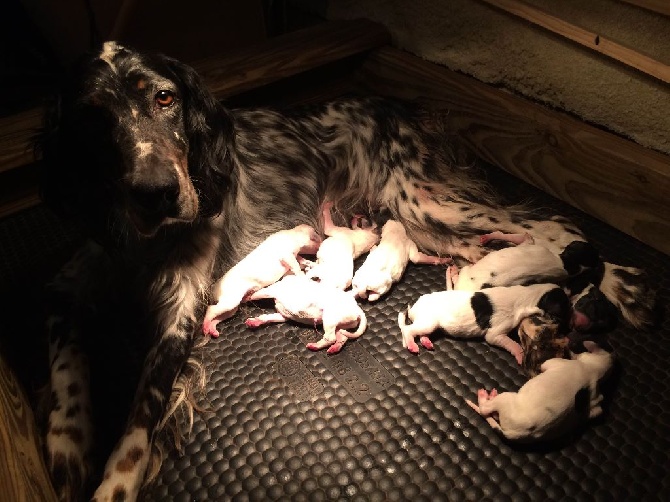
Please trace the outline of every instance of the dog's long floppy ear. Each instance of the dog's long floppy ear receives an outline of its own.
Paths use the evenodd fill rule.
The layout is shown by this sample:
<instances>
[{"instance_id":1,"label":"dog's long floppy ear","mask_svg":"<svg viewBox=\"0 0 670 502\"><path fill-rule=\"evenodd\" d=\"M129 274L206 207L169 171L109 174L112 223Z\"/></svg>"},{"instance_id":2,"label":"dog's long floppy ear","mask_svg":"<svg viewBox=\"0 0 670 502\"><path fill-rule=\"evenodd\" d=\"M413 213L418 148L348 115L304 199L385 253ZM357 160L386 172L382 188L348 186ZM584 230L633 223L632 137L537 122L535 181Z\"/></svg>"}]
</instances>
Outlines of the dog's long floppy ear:
<instances>
[{"instance_id":1,"label":"dog's long floppy ear","mask_svg":"<svg viewBox=\"0 0 670 502\"><path fill-rule=\"evenodd\" d=\"M223 196L229 185L232 166L232 160L229 154L233 131L233 124L231 116L209 91L200 77L193 68L174 59L165 57L168 66L180 80L183 103L185 129L189 145L188 162L190 175L200 198L200 214L206 217L218 214L222 208Z\"/></svg>"},{"instance_id":2,"label":"dog's long floppy ear","mask_svg":"<svg viewBox=\"0 0 670 502\"><path fill-rule=\"evenodd\" d=\"M35 140L35 149L43 155L40 167L40 197L55 212L63 217L77 221L88 232L105 231L111 205L112 193L108 174L118 160L118 153L111 142L111 118L95 107L81 103L78 99L81 93L81 81L86 67L90 62L90 55L85 55L64 78L60 85L59 95L46 113L42 130Z\"/></svg>"}]
</instances>

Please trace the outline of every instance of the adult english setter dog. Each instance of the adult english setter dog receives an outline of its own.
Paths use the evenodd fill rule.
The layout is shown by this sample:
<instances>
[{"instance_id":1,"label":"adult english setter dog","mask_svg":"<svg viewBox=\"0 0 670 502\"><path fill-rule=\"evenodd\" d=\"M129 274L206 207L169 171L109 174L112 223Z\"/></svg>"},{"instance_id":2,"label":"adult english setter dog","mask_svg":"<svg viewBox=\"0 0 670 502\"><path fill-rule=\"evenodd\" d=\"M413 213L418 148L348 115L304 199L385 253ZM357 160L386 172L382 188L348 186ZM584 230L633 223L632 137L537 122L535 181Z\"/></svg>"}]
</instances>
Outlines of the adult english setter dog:
<instances>
[{"instance_id":1,"label":"adult english setter dog","mask_svg":"<svg viewBox=\"0 0 670 502\"><path fill-rule=\"evenodd\" d=\"M57 494L63 500L134 501L146 478L155 435L173 408L170 398L190 356L213 282L271 233L305 223L319 229L320 206L330 200L343 215L385 209L404 224L411 238L425 251L475 261L487 252L478 238L489 231L530 232L560 247L584 237L563 217L540 221L521 208L507 208L497 204L484 183L454 163L450 145L429 114L413 106L380 98L350 98L285 110L226 108L212 96L193 69L163 55L144 54L110 41L100 51L81 64L61 97L57 121L47 126L43 140L44 167L42 197L58 214L74 219L89 240L48 286L47 296L50 369L50 401L45 441L46 459ZM128 375L135 393L126 397L129 415L106 452L95 427L100 418L90 401L114 399L95 391L90 369L99 364L122 370L134 361L98 357L94 365L87 350L96 342L130 346L141 351L137 373ZM649 321L650 309L640 270L607 264L594 279L629 322L641 327Z\"/></svg>"}]
</instances>

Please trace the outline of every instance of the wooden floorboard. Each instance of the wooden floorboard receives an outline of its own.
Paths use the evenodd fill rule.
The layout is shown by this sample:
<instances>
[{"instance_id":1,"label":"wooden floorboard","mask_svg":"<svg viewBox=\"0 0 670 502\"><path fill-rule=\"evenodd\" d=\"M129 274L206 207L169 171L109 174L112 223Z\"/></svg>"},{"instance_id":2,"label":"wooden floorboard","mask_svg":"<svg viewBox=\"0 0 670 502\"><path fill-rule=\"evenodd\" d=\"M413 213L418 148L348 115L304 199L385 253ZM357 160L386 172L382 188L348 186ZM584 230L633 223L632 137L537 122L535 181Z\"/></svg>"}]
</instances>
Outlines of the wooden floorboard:
<instances>
[{"instance_id":1,"label":"wooden floorboard","mask_svg":"<svg viewBox=\"0 0 670 502\"><path fill-rule=\"evenodd\" d=\"M449 127L466 141L476 155L649 245L670 255L670 157L651 150L563 113L545 107L390 47L385 47L371 53L361 67L358 77L372 92L424 101L437 109L444 110Z\"/></svg>"}]
</instances>

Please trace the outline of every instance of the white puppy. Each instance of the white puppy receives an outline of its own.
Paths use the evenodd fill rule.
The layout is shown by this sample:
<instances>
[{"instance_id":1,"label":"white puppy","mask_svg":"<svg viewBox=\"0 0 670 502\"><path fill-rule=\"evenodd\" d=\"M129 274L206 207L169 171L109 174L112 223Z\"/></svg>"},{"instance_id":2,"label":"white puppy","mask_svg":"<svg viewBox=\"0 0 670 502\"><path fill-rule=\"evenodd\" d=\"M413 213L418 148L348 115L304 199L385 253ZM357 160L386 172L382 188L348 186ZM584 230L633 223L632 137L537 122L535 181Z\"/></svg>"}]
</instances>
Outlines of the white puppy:
<instances>
[{"instance_id":1,"label":"white puppy","mask_svg":"<svg viewBox=\"0 0 670 502\"><path fill-rule=\"evenodd\" d=\"M517 247L504 248L490 253L474 264L464 266L459 270L453 266L451 274L454 289L461 290L474 291L497 286L507 286L536 283L551 283L560 284L568 278L568 273L560 256L541 245L534 245L531 238L528 234L525 240L521 241ZM448 283L446 289L451 289Z\"/></svg>"},{"instance_id":2,"label":"white puppy","mask_svg":"<svg viewBox=\"0 0 670 502\"><path fill-rule=\"evenodd\" d=\"M598 383L608 372L613 364L614 356L593 342L584 341L585 352L573 355L572 359L553 358L546 361L541 365L541 373L530 379L516 392L506 392L499 394L494 389L489 394L484 388L478 391L478 406L468 400L465 401L476 411L487 419L488 423L510 440L528 441L555 438L591 418L599 416L602 412L601 404L603 397L598 390ZM497 414L497 419L491 415Z\"/></svg>"},{"instance_id":3,"label":"white puppy","mask_svg":"<svg viewBox=\"0 0 670 502\"><path fill-rule=\"evenodd\" d=\"M389 220L382 227L381 238L378 245L372 249L364 262L355 273L352 282L352 289L358 297L366 298L370 301L375 301L388 292L392 285L401 278L409 261L416 264L431 264L436 265L448 263L451 258L442 258L428 255L419 251L416 245L408 236L404 227L399 221Z\"/></svg>"},{"instance_id":4,"label":"white puppy","mask_svg":"<svg viewBox=\"0 0 670 502\"><path fill-rule=\"evenodd\" d=\"M526 317L535 314L546 313L557 318L564 322L569 314L569 303L565 292L558 286L551 284L537 284L526 286L495 287L476 292L449 290L422 295L414 305L398 314L398 321L402 334L403 346L413 353L418 353L419 348L415 341L415 336L420 336L420 342L424 347L432 351L433 345L428 336L439 328L444 329L451 336L462 338L483 337L489 344L501 347L510 352L521 365L523 350L519 344L508 337L508 333ZM413 324L405 324L408 317Z\"/></svg>"},{"instance_id":5,"label":"white puppy","mask_svg":"<svg viewBox=\"0 0 670 502\"><path fill-rule=\"evenodd\" d=\"M274 298L277 312L247 319L245 322L248 327L256 327L269 323L279 323L291 320L312 325L322 323L324 328L324 335L319 342L306 344L309 350L319 350L328 346L328 354L339 352L348 339L359 337L366 329L367 321L364 313L352 293L308 279L305 275L287 275L278 282L255 292L248 298L252 300ZM343 328L355 328L357 325L358 329L352 333Z\"/></svg>"},{"instance_id":6,"label":"white puppy","mask_svg":"<svg viewBox=\"0 0 670 502\"><path fill-rule=\"evenodd\" d=\"M361 228L355 224L361 219L355 216L352 222L352 226L356 225L356 228L350 228L337 226L332 222L331 211L332 203L326 203L323 210L324 232L328 237L322 242L316 255L317 261L305 274L311 278L318 278L321 283L340 289L347 289L351 284L354 271L354 260L371 249L378 242L379 237L375 226Z\"/></svg>"},{"instance_id":7,"label":"white puppy","mask_svg":"<svg viewBox=\"0 0 670 502\"><path fill-rule=\"evenodd\" d=\"M302 274L297 255L301 253L314 254L318 249L321 239L310 225L300 225L291 229L277 232L266 239L226 273L213 287L213 295L216 299L217 303L208 307L203 324L203 332L214 337L219 336L216 326L219 322L233 316L239 305L248 294L268 285L273 284L289 271L295 274Z\"/></svg>"}]
</instances>

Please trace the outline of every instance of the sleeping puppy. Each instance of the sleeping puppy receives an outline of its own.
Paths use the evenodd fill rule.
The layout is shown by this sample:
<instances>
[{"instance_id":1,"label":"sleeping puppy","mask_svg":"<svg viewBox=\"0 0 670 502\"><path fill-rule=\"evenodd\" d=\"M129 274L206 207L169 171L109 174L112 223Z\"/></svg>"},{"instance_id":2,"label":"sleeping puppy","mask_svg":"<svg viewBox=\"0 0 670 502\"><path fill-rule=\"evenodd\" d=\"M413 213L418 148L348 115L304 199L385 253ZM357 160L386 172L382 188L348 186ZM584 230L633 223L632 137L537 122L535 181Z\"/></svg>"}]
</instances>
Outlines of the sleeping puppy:
<instances>
[{"instance_id":1,"label":"sleeping puppy","mask_svg":"<svg viewBox=\"0 0 670 502\"><path fill-rule=\"evenodd\" d=\"M546 360L554 358L569 358L569 339L564 332L561 332L560 324L554 319L546 314L534 314L522 320L518 328L518 333L520 344L523 350L522 369L527 376L532 377L540 373L540 367Z\"/></svg>"},{"instance_id":2,"label":"sleeping puppy","mask_svg":"<svg viewBox=\"0 0 670 502\"><path fill-rule=\"evenodd\" d=\"M499 394L494 388L489 394L484 388L478 391L478 406L466 399L466 401L475 411L486 418L490 425L504 435L507 439L528 442L532 441L554 439L592 418L599 416L602 412L601 403L604 397L598 390L598 382L606 376L613 364L614 356L593 342L585 341L586 352L574 355L572 359L553 358L543 363L541 367L541 374L530 379L516 392L506 392Z\"/></svg>"},{"instance_id":3,"label":"sleeping puppy","mask_svg":"<svg viewBox=\"0 0 670 502\"><path fill-rule=\"evenodd\" d=\"M618 325L619 310L593 283L588 283L580 288L575 288L574 283L566 288L570 297L573 308L571 323L571 327L579 332L588 333L601 333L611 331Z\"/></svg>"},{"instance_id":4,"label":"sleeping puppy","mask_svg":"<svg viewBox=\"0 0 670 502\"><path fill-rule=\"evenodd\" d=\"M511 353L520 365L522 362L523 351L520 345L508 337L508 333L520 323L522 319L531 315L544 313L557 319L561 325L566 323L569 311L569 304L567 296L561 288L551 283L525 286L497 287L475 292L450 290L422 295L414 305L399 313L398 321L402 334L403 346L413 353L418 353L419 349L414 339L418 336L423 347L432 351L433 345L428 336L440 327L452 336L466 338L483 336L488 343L503 348ZM413 324L405 324L408 317Z\"/></svg>"},{"instance_id":5,"label":"sleeping puppy","mask_svg":"<svg viewBox=\"0 0 670 502\"><path fill-rule=\"evenodd\" d=\"M321 243L321 239L313 228L307 225L300 225L288 230L279 231L271 235L228 271L213 287L213 294L217 302L207 308L203 325L203 333L216 337L220 336L215 326L221 321L233 316L239 305L249 293L256 291L277 281L289 271L296 275L303 273L297 258L298 253L314 254Z\"/></svg>"},{"instance_id":6,"label":"sleeping puppy","mask_svg":"<svg viewBox=\"0 0 670 502\"><path fill-rule=\"evenodd\" d=\"M523 285L535 283L551 283L560 284L569 277L562 259L548 249L540 245L527 244L493 251L474 264L465 266L458 270L454 269L451 274L453 289L459 290L474 291L492 287L502 286ZM446 289L450 289L449 284Z\"/></svg>"},{"instance_id":7,"label":"sleeping puppy","mask_svg":"<svg viewBox=\"0 0 670 502\"><path fill-rule=\"evenodd\" d=\"M388 219L382 228L380 241L370 252L363 263L354 274L352 282L352 289L358 297L366 298L370 301L375 301L388 292L393 284L397 282L403 275L409 261L415 264L431 264L435 265L448 263L450 258L443 258L435 256L431 256L419 251L416 244L409 238L403 225L396 220Z\"/></svg>"},{"instance_id":8,"label":"sleeping puppy","mask_svg":"<svg viewBox=\"0 0 670 502\"><path fill-rule=\"evenodd\" d=\"M375 226L358 226L362 217L354 217L352 221L352 228L337 226L333 223L331 215L332 203L325 203L323 209L324 233L328 236L321 244L316 254L317 262L310 267L306 274L310 278L318 278L321 283L343 290L347 289L351 284L354 271L354 260L371 249L380 240Z\"/></svg>"},{"instance_id":9,"label":"sleeping puppy","mask_svg":"<svg viewBox=\"0 0 670 502\"><path fill-rule=\"evenodd\" d=\"M573 308L572 327L579 331L586 332L607 331L615 328L618 318L618 309L593 283L602 271L604 266L597 251L591 244L568 232L564 240L575 239L557 254L558 247L554 244L547 248L548 241L541 239L537 240L529 234L504 234L498 231L481 236L482 244L494 240L500 240L509 242L517 246L492 252L474 265L464 267L456 276L454 289L463 289L482 288L500 285L525 284L537 282L552 282L558 284L564 284Z\"/></svg>"},{"instance_id":10,"label":"sleeping puppy","mask_svg":"<svg viewBox=\"0 0 670 502\"><path fill-rule=\"evenodd\" d=\"M552 282L573 277L594 269L601 264L600 255L596 248L579 236L566 231L560 235L568 243L557 244L556 240L550 241L527 233L523 234L508 234L500 232L494 232L482 235L479 242L484 245L494 240L504 241L516 245L516 248L507 248L494 252L499 257L489 259L474 272L470 271L469 275L462 279L464 288L472 281L473 287L480 283L490 283L494 285L510 285L524 283L524 279L535 282L542 282L544 277L550 278ZM512 268L504 270L510 276L491 277L490 272L498 273L502 272L502 266L496 263L500 260L504 260L504 264ZM490 277L485 277L488 271ZM496 253L503 252L502 256Z\"/></svg>"},{"instance_id":11,"label":"sleeping puppy","mask_svg":"<svg viewBox=\"0 0 670 502\"><path fill-rule=\"evenodd\" d=\"M328 347L327 354L338 353L349 338L358 338L365 330L367 323L365 314L351 293L312 280L302 275L288 275L279 281L255 292L248 298L252 300L274 298L277 312L246 319L245 324L249 327L256 327L269 323L279 323L291 320L312 325L323 324L324 332L322 339L317 342L307 344L307 349L316 350ZM357 326L359 328L353 333L343 328L353 328Z\"/></svg>"}]
</instances>

